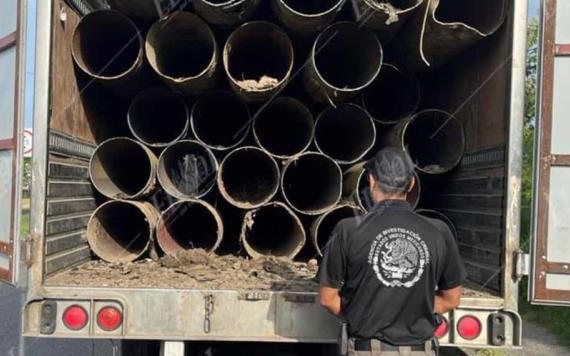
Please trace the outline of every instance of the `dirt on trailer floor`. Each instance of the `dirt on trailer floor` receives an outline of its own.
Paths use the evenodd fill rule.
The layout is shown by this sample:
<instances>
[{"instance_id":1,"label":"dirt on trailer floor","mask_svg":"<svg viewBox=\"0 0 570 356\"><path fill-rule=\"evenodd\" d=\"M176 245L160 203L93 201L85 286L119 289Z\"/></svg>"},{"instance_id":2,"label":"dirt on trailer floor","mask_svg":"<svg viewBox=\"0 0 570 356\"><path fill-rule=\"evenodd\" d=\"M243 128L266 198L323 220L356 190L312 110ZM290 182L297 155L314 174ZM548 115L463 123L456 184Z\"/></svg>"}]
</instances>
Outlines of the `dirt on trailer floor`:
<instances>
[{"instance_id":1,"label":"dirt on trailer floor","mask_svg":"<svg viewBox=\"0 0 570 356\"><path fill-rule=\"evenodd\" d=\"M58 274L48 280L49 285L104 287L141 288L149 287L154 288L213 289L289 291L296 292L313 292L318 290L318 283L315 278L318 267L315 260L303 263L270 257L256 259L252 259L231 255L221 256L208 253L203 250L192 250L179 253L176 257L166 256L156 261L147 259L129 263L113 264L98 260L91 261Z\"/></svg>"}]
</instances>

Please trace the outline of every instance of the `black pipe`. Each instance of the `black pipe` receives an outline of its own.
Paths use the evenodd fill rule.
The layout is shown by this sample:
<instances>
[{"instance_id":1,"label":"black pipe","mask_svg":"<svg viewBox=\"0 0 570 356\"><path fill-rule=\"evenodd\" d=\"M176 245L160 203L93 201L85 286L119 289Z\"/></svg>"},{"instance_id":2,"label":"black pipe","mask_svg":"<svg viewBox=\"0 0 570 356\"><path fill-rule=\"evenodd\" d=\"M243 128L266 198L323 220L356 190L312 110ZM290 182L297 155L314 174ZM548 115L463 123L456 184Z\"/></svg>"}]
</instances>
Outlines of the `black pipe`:
<instances>
[{"instance_id":1,"label":"black pipe","mask_svg":"<svg viewBox=\"0 0 570 356\"><path fill-rule=\"evenodd\" d=\"M322 30L333 21L334 21L346 0L272 0L272 4L273 10L282 25L290 31L301 34L307 34L316 33Z\"/></svg>"},{"instance_id":2,"label":"black pipe","mask_svg":"<svg viewBox=\"0 0 570 356\"><path fill-rule=\"evenodd\" d=\"M296 99L288 97L281 97L274 100L268 105L258 114L253 123L253 132L256 143L262 148L275 157L280 158L290 158L300 154L306 150L311 144L314 134L314 123L311 111L300 101Z\"/></svg>"},{"instance_id":3,"label":"black pipe","mask_svg":"<svg viewBox=\"0 0 570 356\"><path fill-rule=\"evenodd\" d=\"M293 259L301 250L305 243L306 239L306 234L302 223L295 213L284 204L279 202L273 202L251 211L246 214L243 222L241 236L242 245L249 256L256 258L267 256L273 256Z\"/></svg>"},{"instance_id":4,"label":"black pipe","mask_svg":"<svg viewBox=\"0 0 570 356\"><path fill-rule=\"evenodd\" d=\"M311 226L311 241L319 256L323 256L323 251L331 236L332 231L339 222L344 219L362 215L364 211L361 208L346 204L343 204L335 207L322 215L315 220Z\"/></svg>"},{"instance_id":5,"label":"black pipe","mask_svg":"<svg viewBox=\"0 0 570 356\"><path fill-rule=\"evenodd\" d=\"M128 17L115 10L99 10L85 15L76 27L73 33L71 49L73 60L82 71L99 82L115 90L118 94L128 96L137 88L144 85L144 53L142 36L138 28Z\"/></svg>"},{"instance_id":6,"label":"black pipe","mask_svg":"<svg viewBox=\"0 0 570 356\"><path fill-rule=\"evenodd\" d=\"M136 96L130 105L127 118L128 124L132 133L137 139L150 146L155 147L164 147L185 137L188 131L189 125L189 110L185 102L181 97L167 89L159 87L154 87L143 91Z\"/></svg>"},{"instance_id":7,"label":"black pipe","mask_svg":"<svg viewBox=\"0 0 570 356\"><path fill-rule=\"evenodd\" d=\"M299 212L310 215L317 215L325 212L336 205L340 201L342 190L342 173L340 167L335 161L323 154L312 152L307 152L295 158L286 164L283 170L281 181L281 188L284 198L291 207Z\"/></svg>"},{"instance_id":8,"label":"black pipe","mask_svg":"<svg viewBox=\"0 0 570 356\"><path fill-rule=\"evenodd\" d=\"M365 110L358 106L350 103L329 108L322 112L318 118L315 127L315 142L318 150L332 158L339 164L351 164L356 162L362 158L371 150L375 143L376 139L376 129L373 120Z\"/></svg>"},{"instance_id":9,"label":"black pipe","mask_svg":"<svg viewBox=\"0 0 570 356\"><path fill-rule=\"evenodd\" d=\"M222 239L224 230L223 223L217 211L209 204L203 201L197 200L185 200L175 203L161 214L157 227L157 240L160 247L167 255L176 256L179 252L194 249L203 249L209 252L215 251L220 244Z\"/></svg>"},{"instance_id":10,"label":"black pipe","mask_svg":"<svg viewBox=\"0 0 570 356\"><path fill-rule=\"evenodd\" d=\"M454 224L449 217L448 217L444 214L436 210L428 209L419 209L415 211L415 212L426 217L443 221L449 228L455 238L457 239L458 235L457 230Z\"/></svg>"},{"instance_id":11,"label":"black pipe","mask_svg":"<svg viewBox=\"0 0 570 356\"><path fill-rule=\"evenodd\" d=\"M293 68L294 57L293 46L288 36L283 30L273 23L261 21L244 23L231 34L225 46L223 58L225 70L234 91L248 102L263 101L275 95L288 81Z\"/></svg>"},{"instance_id":12,"label":"black pipe","mask_svg":"<svg viewBox=\"0 0 570 356\"><path fill-rule=\"evenodd\" d=\"M102 194L112 199L137 199L148 195L154 190L156 181L156 174L157 158L146 146L132 139L124 137L120 137L107 140L97 147L90 161L90 169L89 169L91 180L96 189Z\"/></svg>"},{"instance_id":13,"label":"black pipe","mask_svg":"<svg viewBox=\"0 0 570 356\"><path fill-rule=\"evenodd\" d=\"M252 16L262 0L193 0L193 8L196 13L207 21L212 24L226 27L229 26L233 26L245 22Z\"/></svg>"},{"instance_id":14,"label":"black pipe","mask_svg":"<svg viewBox=\"0 0 570 356\"><path fill-rule=\"evenodd\" d=\"M211 150L197 141L183 140L169 146L163 151L159 158L157 176L161 185L167 193L174 197L181 199L199 198L204 196L211 190L215 183L218 166L217 160Z\"/></svg>"},{"instance_id":15,"label":"black pipe","mask_svg":"<svg viewBox=\"0 0 570 356\"><path fill-rule=\"evenodd\" d=\"M207 23L192 13L180 11L176 11L155 23L148 32L146 39L146 55L151 66L161 79L168 84L188 95L196 95L203 91L213 87L216 83L216 71L218 64L218 49L215 37Z\"/></svg>"},{"instance_id":16,"label":"black pipe","mask_svg":"<svg viewBox=\"0 0 570 356\"><path fill-rule=\"evenodd\" d=\"M416 77L413 73L400 71L396 66L384 63L379 76L364 92L362 98L363 107L365 108L376 122L386 125L396 124L403 119L407 118L414 114L420 103L420 88L419 83Z\"/></svg>"},{"instance_id":17,"label":"black pipe","mask_svg":"<svg viewBox=\"0 0 570 356\"><path fill-rule=\"evenodd\" d=\"M154 239L155 229L159 214L151 204L145 202L112 200L103 204L96 209L89 220L86 232L87 240L93 252L103 260L113 263L122 263L131 262L142 256L148 249Z\"/></svg>"},{"instance_id":18,"label":"black pipe","mask_svg":"<svg viewBox=\"0 0 570 356\"><path fill-rule=\"evenodd\" d=\"M195 103L192 109L191 118L191 127L195 138L209 147L216 150L227 150L236 147L244 140L248 133L251 125L250 111L245 103L234 93L227 91L214 91L201 96Z\"/></svg>"},{"instance_id":19,"label":"black pipe","mask_svg":"<svg viewBox=\"0 0 570 356\"><path fill-rule=\"evenodd\" d=\"M319 102L333 104L348 100L358 94L372 83L379 74L383 60L383 52L381 44L374 33L352 22L338 22L331 25L321 32L314 43L310 56L309 62L304 73L306 86L310 94Z\"/></svg>"},{"instance_id":20,"label":"black pipe","mask_svg":"<svg viewBox=\"0 0 570 356\"><path fill-rule=\"evenodd\" d=\"M465 138L462 124L453 116L441 110L426 110L416 114L412 117L402 121L396 126L386 138L386 142L392 145L396 145L406 149L418 170L428 174L440 174L448 172L452 169L461 161L465 147Z\"/></svg>"},{"instance_id":21,"label":"black pipe","mask_svg":"<svg viewBox=\"0 0 570 356\"><path fill-rule=\"evenodd\" d=\"M228 154L221 163L217 179L219 190L223 197L231 204L240 208L247 209L258 207L267 203L272 199L279 189L279 181L280 173L278 164L275 161L267 152L255 147L242 147Z\"/></svg>"},{"instance_id":22,"label":"black pipe","mask_svg":"<svg viewBox=\"0 0 570 356\"><path fill-rule=\"evenodd\" d=\"M430 0L355 0L356 8L357 21L368 28L375 31L378 36L384 43L392 39L395 34L399 31L409 18L412 15L421 9L421 4Z\"/></svg>"}]
</instances>

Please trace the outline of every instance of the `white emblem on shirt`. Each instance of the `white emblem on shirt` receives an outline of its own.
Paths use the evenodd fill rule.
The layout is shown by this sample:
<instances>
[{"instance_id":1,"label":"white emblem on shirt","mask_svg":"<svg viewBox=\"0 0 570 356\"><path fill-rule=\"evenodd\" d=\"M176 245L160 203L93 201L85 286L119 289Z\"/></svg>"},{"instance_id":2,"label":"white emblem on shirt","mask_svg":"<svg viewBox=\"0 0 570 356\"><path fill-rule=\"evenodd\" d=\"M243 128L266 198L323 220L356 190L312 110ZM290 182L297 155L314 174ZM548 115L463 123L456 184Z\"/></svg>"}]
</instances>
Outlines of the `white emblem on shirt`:
<instances>
[{"instance_id":1,"label":"white emblem on shirt","mask_svg":"<svg viewBox=\"0 0 570 356\"><path fill-rule=\"evenodd\" d=\"M371 246L368 261L371 265L378 279L387 287L401 287L410 288L416 284L422 276L429 262L430 258L428 247L418 234L409 230L401 228L391 228L381 232L375 239Z\"/></svg>"}]
</instances>

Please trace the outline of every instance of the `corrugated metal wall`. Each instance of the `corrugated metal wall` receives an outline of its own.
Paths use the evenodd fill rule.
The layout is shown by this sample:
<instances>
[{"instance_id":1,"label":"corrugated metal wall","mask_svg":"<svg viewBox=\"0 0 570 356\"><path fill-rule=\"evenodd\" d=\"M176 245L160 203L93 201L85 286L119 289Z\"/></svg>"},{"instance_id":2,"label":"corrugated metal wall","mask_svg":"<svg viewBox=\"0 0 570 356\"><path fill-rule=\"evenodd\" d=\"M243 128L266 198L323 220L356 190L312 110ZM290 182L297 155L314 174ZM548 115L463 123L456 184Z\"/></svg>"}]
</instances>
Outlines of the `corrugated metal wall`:
<instances>
[{"instance_id":1,"label":"corrugated metal wall","mask_svg":"<svg viewBox=\"0 0 570 356\"><path fill-rule=\"evenodd\" d=\"M46 203L45 274L48 276L67 267L89 260L91 255L85 236L86 225L91 214L96 207L95 195L89 177L88 168L89 158L94 150L94 146L52 131L49 144L50 150L47 177L47 199Z\"/></svg>"}]
</instances>

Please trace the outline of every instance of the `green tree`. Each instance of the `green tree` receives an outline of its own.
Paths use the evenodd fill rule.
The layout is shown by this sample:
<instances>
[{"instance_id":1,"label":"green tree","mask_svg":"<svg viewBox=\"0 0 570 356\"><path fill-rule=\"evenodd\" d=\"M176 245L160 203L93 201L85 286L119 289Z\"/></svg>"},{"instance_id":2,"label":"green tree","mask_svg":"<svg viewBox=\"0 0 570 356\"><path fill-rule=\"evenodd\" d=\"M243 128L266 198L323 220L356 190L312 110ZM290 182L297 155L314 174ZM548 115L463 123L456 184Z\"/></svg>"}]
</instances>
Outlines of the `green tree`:
<instances>
[{"instance_id":1,"label":"green tree","mask_svg":"<svg viewBox=\"0 0 570 356\"><path fill-rule=\"evenodd\" d=\"M524 146L523 151L522 197L521 212L521 240L523 249L528 251L530 236L532 187L533 173L533 158L536 120L537 86L538 52L538 18L533 18L529 24L528 31L528 47L527 64L525 86L525 109L523 139Z\"/></svg>"}]
</instances>

